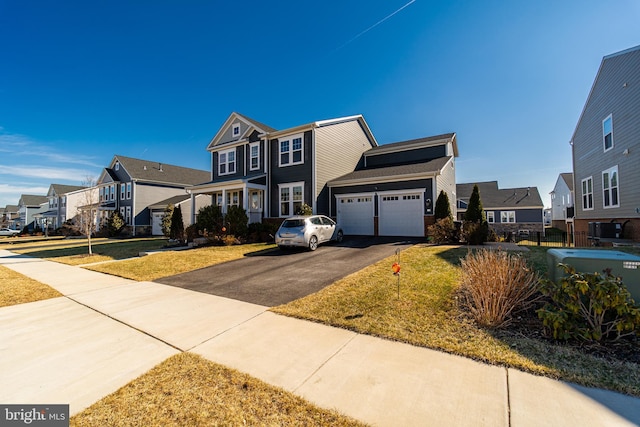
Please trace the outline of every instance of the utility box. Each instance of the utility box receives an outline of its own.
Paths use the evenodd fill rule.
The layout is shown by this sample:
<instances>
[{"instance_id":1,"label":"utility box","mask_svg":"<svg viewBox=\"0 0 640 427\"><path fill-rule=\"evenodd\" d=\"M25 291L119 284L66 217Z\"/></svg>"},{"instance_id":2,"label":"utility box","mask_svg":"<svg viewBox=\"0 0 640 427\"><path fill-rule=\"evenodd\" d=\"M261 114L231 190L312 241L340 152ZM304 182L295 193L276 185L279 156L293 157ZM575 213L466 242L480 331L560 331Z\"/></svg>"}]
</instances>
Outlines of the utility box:
<instances>
[{"instance_id":1,"label":"utility box","mask_svg":"<svg viewBox=\"0 0 640 427\"><path fill-rule=\"evenodd\" d=\"M618 251L608 250L573 249L551 249L547 251L547 262L549 279L555 282L559 281L565 274L563 269L557 266L559 263L568 264L575 268L576 272L585 273L599 273L604 274L602 270L611 269L611 274L621 277L623 283L631 294L637 305L640 305L640 257L638 256Z\"/></svg>"}]
</instances>

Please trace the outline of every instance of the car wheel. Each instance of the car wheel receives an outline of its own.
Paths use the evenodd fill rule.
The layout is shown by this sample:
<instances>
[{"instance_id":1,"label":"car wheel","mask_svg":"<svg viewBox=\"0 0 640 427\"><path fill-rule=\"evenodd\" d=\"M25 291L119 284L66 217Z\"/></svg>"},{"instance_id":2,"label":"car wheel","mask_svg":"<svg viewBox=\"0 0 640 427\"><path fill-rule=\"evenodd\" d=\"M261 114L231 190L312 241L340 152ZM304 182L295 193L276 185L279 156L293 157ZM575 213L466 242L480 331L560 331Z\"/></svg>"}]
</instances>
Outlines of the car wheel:
<instances>
[{"instance_id":1,"label":"car wheel","mask_svg":"<svg viewBox=\"0 0 640 427\"><path fill-rule=\"evenodd\" d=\"M311 236L309 242L309 248L311 251L315 251L317 249L318 245L318 240L316 236L314 235L315 236Z\"/></svg>"},{"instance_id":2,"label":"car wheel","mask_svg":"<svg viewBox=\"0 0 640 427\"><path fill-rule=\"evenodd\" d=\"M340 243L343 241L344 236L342 230L337 231L336 240L339 244Z\"/></svg>"}]
</instances>

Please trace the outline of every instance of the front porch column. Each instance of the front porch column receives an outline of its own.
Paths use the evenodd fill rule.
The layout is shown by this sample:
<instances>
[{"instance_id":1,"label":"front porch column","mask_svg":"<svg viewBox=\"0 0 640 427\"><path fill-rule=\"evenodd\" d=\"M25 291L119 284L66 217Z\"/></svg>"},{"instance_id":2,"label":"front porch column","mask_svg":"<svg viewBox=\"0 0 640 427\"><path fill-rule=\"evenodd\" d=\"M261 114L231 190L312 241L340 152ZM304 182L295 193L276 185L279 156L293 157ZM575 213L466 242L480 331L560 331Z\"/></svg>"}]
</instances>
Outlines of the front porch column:
<instances>
[{"instance_id":1,"label":"front porch column","mask_svg":"<svg viewBox=\"0 0 640 427\"><path fill-rule=\"evenodd\" d=\"M192 191L190 194L191 207L190 224L188 225L192 225L195 224L196 220L196 202L195 195Z\"/></svg>"},{"instance_id":2,"label":"front porch column","mask_svg":"<svg viewBox=\"0 0 640 427\"><path fill-rule=\"evenodd\" d=\"M226 214L227 210L226 202L227 198L227 191L226 189L222 189L222 201L221 210L223 214Z\"/></svg>"},{"instance_id":3,"label":"front porch column","mask_svg":"<svg viewBox=\"0 0 640 427\"><path fill-rule=\"evenodd\" d=\"M245 185L242 190L243 194L242 196L243 210L244 208L246 212L249 213L250 209L249 210L248 196L249 190L248 192L248 187Z\"/></svg>"}]
</instances>

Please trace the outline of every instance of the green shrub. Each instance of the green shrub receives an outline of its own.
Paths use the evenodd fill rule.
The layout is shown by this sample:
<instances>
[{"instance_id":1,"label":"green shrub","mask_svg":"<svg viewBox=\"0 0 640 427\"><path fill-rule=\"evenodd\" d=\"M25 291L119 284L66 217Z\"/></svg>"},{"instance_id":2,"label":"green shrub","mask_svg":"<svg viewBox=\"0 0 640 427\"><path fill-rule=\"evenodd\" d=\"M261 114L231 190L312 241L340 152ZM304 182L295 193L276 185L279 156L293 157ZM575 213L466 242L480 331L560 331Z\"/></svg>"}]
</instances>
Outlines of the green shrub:
<instances>
[{"instance_id":1,"label":"green shrub","mask_svg":"<svg viewBox=\"0 0 640 427\"><path fill-rule=\"evenodd\" d=\"M434 243L438 244L457 243L459 239L459 233L457 228L451 217L446 217L436 221L436 223L428 227L428 233Z\"/></svg>"},{"instance_id":2,"label":"green shrub","mask_svg":"<svg viewBox=\"0 0 640 427\"><path fill-rule=\"evenodd\" d=\"M475 184L472 191L466 211L464 215L464 220L467 222L471 222L480 223L486 220L481 199L479 189L477 184Z\"/></svg>"},{"instance_id":3,"label":"green shrub","mask_svg":"<svg viewBox=\"0 0 640 427\"><path fill-rule=\"evenodd\" d=\"M162 230L164 236L169 237L170 237L171 227L171 223L174 210L174 206L173 204L169 204L165 209L163 214L161 226Z\"/></svg>"},{"instance_id":4,"label":"green shrub","mask_svg":"<svg viewBox=\"0 0 640 427\"><path fill-rule=\"evenodd\" d=\"M436 201L435 206L434 215L436 220L444 219L449 218L453 220L453 217L450 206L450 202L447 193L442 189Z\"/></svg>"},{"instance_id":5,"label":"green shrub","mask_svg":"<svg viewBox=\"0 0 640 427\"><path fill-rule=\"evenodd\" d=\"M223 215L220 207L215 205L210 205L199 209L196 224L196 228L200 234L205 232L209 233L218 234L222 232L223 222Z\"/></svg>"},{"instance_id":6,"label":"green shrub","mask_svg":"<svg viewBox=\"0 0 640 427\"><path fill-rule=\"evenodd\" d=\"M294 213L296 215L312 215L313 213L312 207L306 204L303 204L297 208L296 209Z\"/></svg>"},{"instance_id":7,"label":"green shrub","mask_svg":"<svg viewBox=\"0 0 640 427\"><path fill-rule=\"evenodd\" d=\"M184 226L183 219L181 211L181 207L179 205L175 207L171 216L170 229L169 237L172 239L181 241L184 240Z\"/></svg>"},{"instance_id":8,"label":"green shrub","mask_svg":"<svg viewBox=\"0 0 640 427\"><path fill-rule=\"evenodd\" d=\"M464 221L462 227L461 235L461 239L469 245L481 245L488 240L489 234L489 226L487 222L483 221L478 223L476 222Z\"/></svg>"},{"instance_id":9,"label":"green shrub","mask_svg":"<svg viewBox=\"0 0 640 427\"><path fill-rule=\"evenodd\" d=\"M224 219L226 226L226 233L234 235L237 237L246 237L247 233L248 217L245 210L238 206L229 206L226 215L225 214Z\"/></svg>"},{"instance_id":10,"label":"green shrub","mask_svg":"<svg viewBox=\"0 0 640 427\"><path fill-rule=\"evenodd\" d=\"M461 301L462 305L468 309L478 324L485 327L496 328L508 325L512 318L513 313L528 308L538 294L539 278L536 272L528 266L524 258L518 255L513 255L506 252L483 249L475 252L470 252L461 262L463 274L460 291L462 296Z\"/></svg>"},{"instance_id":11,"label":"green shrub","mask_svg":"<svg viewBox=\"0 0 640 427\"><path fill-rule=\"evenodd\" d=\"M259 222L261 223L250 223L248 226L247 236L249 242L257 243L260 242L272 242L279 226L272 223L263 222L265 223Z\"/></svg>"},{"instance_id":12,"label":"green shrub","mask_svg":"<svg viewBox=\"0 0 640 427\"><path fill-rule=\"evenodd\" d=\"M126 224L122 216L119 211L113 211L110 215L107 220L107 232L109 237L117 237L124 228Z\"/></svg>"},{"instance_id":13,"label":"green shrub","mask_svg":"<svg viewBox=\"0 0 640 427\"><path fill-rule=\"evenodd\" d=\"M640 310L637 306L619 277L611 275L609 270L602 273L578 273L571 265L559 264L564 270L567 275L557 283L547 280L543 281L541 290L544 295L550 298L551 302L546 303L543 308L538 310L538 315L543 321L544 326L552 331L554 338L563 340L576 339L588 341L617 340L623 337L640 333Z\"/></svg>"}]
</instances>

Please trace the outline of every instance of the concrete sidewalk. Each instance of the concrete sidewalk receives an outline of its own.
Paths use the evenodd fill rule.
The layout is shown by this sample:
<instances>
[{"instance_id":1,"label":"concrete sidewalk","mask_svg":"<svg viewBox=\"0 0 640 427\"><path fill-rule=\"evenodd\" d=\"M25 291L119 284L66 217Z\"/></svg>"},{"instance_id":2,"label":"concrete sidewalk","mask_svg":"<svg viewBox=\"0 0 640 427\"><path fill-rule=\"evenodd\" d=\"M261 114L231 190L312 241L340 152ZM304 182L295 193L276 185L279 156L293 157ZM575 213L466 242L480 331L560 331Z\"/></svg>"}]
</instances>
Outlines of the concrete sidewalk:
<instances>
[{"instance_id":1,"label":"concrete sidewalk","mask_svg":"<svg viewBox=\"0 0 640 427\"><path fill-rule=\"evenodd\" d=\"M250 374L268 383L279 386L323 407L334 409L373 425L390 426L406 425L507 426L640 426L640 399L602 390L586 388L531 375L515 370L486 365L464 358L274 314L264 307L150 282L135 282L65 265L0 251L0 264L50 285L66 296L61 298L0 308L0 403L70 403L72 415L127 383L166 358L180 351L191 351L214 361Z\"/></svg>"}]
</instances>

